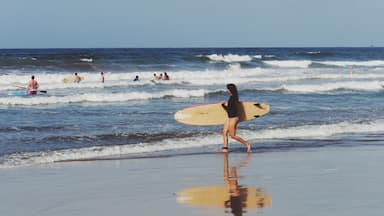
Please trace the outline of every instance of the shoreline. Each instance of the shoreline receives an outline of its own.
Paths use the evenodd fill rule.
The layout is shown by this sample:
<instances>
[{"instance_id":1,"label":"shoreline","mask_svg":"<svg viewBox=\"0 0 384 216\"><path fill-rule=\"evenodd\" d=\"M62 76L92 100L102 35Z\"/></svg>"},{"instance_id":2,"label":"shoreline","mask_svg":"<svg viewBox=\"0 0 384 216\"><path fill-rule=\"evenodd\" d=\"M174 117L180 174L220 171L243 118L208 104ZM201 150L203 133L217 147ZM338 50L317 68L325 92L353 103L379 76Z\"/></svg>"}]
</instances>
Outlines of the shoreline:
<instances>
[{"instance_id":1,"label":"shoreline","mask_svg":"<svg viewBox=\"0 0 384 216\"><path fill-rule=\"evenodd\" d=\"M360 146L350 148L340 147L305 149L300 149L289 151L257 153L248 154L235 152L228 154L227 161L224 154L198 154L167 157L111 160L82 161L48 164L12 169L0 170L2 214L10 215L103 215L112 213L114 215L200 215L208 212L208 215L234 215L229 207L206 206L187 203L188 197L179 195L189 189L209 187L208 192L225 186L225 171L237 166L237 183L242 188L258 191L259 196L271 200L268 204L265 200L263 208L247 208L241 209L251 214L256 212L260 215L349 215L382 215L382 200L384 175L380 173L384 150L381 146Z\"/></svg>"}]
</instances>

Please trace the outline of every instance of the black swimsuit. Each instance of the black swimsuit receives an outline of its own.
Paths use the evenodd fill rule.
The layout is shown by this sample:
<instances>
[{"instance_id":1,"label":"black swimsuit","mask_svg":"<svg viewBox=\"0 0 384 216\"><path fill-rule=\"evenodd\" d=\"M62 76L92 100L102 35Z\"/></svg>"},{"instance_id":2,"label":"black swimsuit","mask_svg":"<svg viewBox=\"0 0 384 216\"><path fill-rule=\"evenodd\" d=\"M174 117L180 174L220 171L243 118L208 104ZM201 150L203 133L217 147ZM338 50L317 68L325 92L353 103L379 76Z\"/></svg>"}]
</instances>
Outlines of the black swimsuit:
<instances>
[{"instance_id":1,"label":"black swimsuit","mask_svg":"<svg viewBox=\"0 0 384 216\"><path fill-rule=\"evenodd\" d=\"M227 111L228 117L229 118L239 117L238 116L238 112L237 105L238 101L234 98L236 97L230 96L229 100L228 101L227 106L226 106L223 104L224 109Z\"/></svg>"}]
</instances>

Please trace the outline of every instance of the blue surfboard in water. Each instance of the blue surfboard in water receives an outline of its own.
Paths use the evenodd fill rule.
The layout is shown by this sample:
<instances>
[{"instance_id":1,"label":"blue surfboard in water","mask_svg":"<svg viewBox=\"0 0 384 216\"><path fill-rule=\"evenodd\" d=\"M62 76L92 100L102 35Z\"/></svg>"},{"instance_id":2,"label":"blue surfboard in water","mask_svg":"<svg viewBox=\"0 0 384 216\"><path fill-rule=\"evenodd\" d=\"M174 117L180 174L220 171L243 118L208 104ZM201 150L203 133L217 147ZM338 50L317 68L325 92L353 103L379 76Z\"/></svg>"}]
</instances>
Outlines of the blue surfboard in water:
<instances>
[{"instance_id":1,"label":"blue surfboard in water","mask_svg":"<svg viewBox=\"0 0 384 216\"><path fill-rule=\"evenodd\" d=\"M9 92L8 94L9 96L13 96L20 97L29 96L29 94L25 92Z\"/></svg>"},{"instance_id":2,"label":"blue surfboard in water","mask_svg":"<svg viewBox=\"0 0 384 216\"><path fill-rule=\"evenodd\" d=\"M17 91L9 92L8 95L11 96L22 97L29 96L42 95L42 93L45 94L48 92L45 90L39 90L36 92L38 93L33 95L28 93L24 91Z\"/></svg>"}]
</instances>

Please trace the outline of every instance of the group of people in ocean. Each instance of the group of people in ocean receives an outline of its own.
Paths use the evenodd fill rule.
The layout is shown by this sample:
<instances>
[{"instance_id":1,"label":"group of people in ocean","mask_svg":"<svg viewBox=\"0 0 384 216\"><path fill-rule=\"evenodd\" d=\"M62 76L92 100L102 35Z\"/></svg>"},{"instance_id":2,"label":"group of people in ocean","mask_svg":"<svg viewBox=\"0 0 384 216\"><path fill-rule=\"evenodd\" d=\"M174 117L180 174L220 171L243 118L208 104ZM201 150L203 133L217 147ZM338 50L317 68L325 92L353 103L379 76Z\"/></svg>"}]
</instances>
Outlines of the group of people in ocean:
<instances>
[{"instance_id":1,"label":"group of people in ocean","mask_svg":"<svg viewBox=\"0 0 384 216\"><path fill-rule=\"evenodd\" d=\"M166 80L170 80L170 76L166 73L168 72L164 72L164 76L163 73L160 73L158 76L155 72L153 75L153 79L152 81ZM135 81L140 81L139 75L136 75L134 79L133 80L133 81L137 82Z\"/></svg>"},{"instance_id":2,"label":"group of people in ocean","mask_svg":"<svg viewBox=\"0 0 384 216\"><path fill-rule=\"evenodd\" d=\"M34 74L33 76L32 74L31 79L28 83L27 90L29 95L36 95L38 91L39 85L39 84L36 80ZM165 73L164 71L164 76L161 72L159 76L155 73L153 74L154 78L153 80L170 80L170 78L166 71ZM82 80L83 79L78 73L74 73L73 77L71 79L73 83L80 83ZM104 72L100 72L100 82L103 83L105 82ZM140 81L139 75L136 75L133 81Z\"/></svg>"},{"instance_id":3,"label":"group of people in ocean","mask_svg":"<svg viewBox=\"0 0 384 216\"><path fill-rule=\"evenodd\" d=\"M158 75L155 73L153 74L154 80L170 80L170 78L168 74L166 73L168 72L164 72L164 76L161 72L160 75Z\"/></svg>"},{"instance_id":4,"label":"group of people in ocean","mask_svg":"<svg viewBox=\"0 0 384 216\"><path fill-rule=\"evenodd\" d=\"M153 79L152 81L166 80L170 80L170 76L166 73L168 72L164 72L164 76L161 72L158 76L155 72L153 75ZM133 81L138 81L140 80L138 75L136 75Z\"/></svg>"}]
</instances>

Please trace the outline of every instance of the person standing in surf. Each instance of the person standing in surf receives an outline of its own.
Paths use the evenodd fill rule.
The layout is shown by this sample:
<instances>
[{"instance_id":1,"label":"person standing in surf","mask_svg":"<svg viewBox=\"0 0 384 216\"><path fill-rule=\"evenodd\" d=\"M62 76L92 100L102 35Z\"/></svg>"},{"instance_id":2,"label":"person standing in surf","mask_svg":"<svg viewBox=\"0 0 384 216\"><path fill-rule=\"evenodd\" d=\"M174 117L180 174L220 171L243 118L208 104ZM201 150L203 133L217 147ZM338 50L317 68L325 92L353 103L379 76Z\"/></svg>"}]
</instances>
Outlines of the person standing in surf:
<instances>
[{"instance_id":1,"label":"person standing in surf","mask_svg":"<svg viewBox=\"0 0 384 216\"><path fill-rule=\"evenodd\" d=\"M81 79L81 77L77 74L79 73L75 73L74 76L74 81L73 79L74 83L80 83Z\"/></svg>"},{"instance_id":2,"label":"person standing in surf","mask_svg":"<svg viewBox=\"0 0 384 216\"><path fill-rule=\"evenodd\" d=\"M228 92L230 96L227 103L222 103L222 107L226 110L228 117L228 118L225 122L223 128L223 137L224 145L222 148L222 152L228 152L228 134L229 134L231 138L236 140L243 144L247 147L247 153L251 152L251 145L250 143L239 136L236 135L237 123L238 125L239 119L239 112L237 106L239 102L239 98L237 89L235 84L229 83L231 84L227 84L227 92Z\"/></svg>"},{"instance_id":3,"label":"person standing in surf","mask_svg":"<svg viewBox=\"0 0 384 216\"><path fill-rule=\"evenodd\" d=\"M32 74L31 79L28 84L28 94L31 95L36 95L37 93L37 89L39 88L39 84L38 83L35 79L34 74L33 76Z\"/></svg>"},{"instance_id":4,"label":"person standing in surf","mask_svg":"<svg viewBox=\"0 0 384 216\"><path fill-rule=\"evenodd\" d=\"M102 72L100 72L100 79L101 83L104 83L105 81L104 73Z\"/></svg>"},{"instance_id":5,"label":"person standing in surf","mask_svg":"<svg viewBox=\"0 0 384 216\"><path fill-rule=\"evenodd\" d=\"M168 74L166 73L168 72L164 72L163 80L170 80L170 78Z\"/></svg>"}]
</instances>

